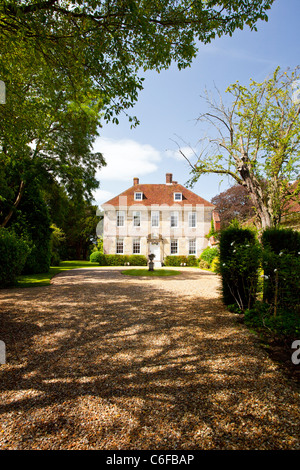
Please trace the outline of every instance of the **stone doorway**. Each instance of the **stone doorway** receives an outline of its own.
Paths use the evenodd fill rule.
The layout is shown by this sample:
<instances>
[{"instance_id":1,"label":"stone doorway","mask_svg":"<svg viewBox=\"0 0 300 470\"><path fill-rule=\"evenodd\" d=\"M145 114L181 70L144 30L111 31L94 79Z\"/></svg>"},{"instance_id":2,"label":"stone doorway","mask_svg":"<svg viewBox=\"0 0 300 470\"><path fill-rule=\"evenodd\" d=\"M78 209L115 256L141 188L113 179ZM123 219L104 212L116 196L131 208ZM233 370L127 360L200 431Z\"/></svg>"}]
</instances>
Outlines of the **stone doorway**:
<instances>
[{"instance_id":1,"label":"stone doorway","mask_svg":"<svg viewBox=\"0 0 300 470\"><path fill-rule=\"evenodd\" d=\"M161 267L162 263L161 262L161 251L160 242L150 242L149 245L149 254L153 253L154 255L155 253L155 257L153 261L154 263L154 268L156 268Z\"/></svg>"}]
</instances>

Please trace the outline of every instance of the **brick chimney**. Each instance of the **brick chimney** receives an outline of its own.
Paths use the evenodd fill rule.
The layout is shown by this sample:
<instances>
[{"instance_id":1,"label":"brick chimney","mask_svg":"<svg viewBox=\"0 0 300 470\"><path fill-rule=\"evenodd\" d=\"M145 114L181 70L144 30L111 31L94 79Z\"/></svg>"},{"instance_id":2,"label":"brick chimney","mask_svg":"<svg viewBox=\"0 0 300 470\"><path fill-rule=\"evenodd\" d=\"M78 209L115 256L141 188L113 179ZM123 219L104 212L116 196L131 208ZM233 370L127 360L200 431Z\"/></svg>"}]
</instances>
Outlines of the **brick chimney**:
<instances>
[{"instance_id":1,"label":"brick chimney","mask_svg":"<svg viewBox=\"0 0 300 470\"><path fill-rule=\"evenodd\" d=\"M135 186L139 184L139 178L135 177L134 179L133 177L133 185Z\"/></svg>"},{"instance_id":2,"label":"brick chimney","mask_svg":"<svg viewBox=\"0 0 300 470\"><path fill-rule=\"evenodd\" d=\"M166 184L172 184L172 173L166 173Z\"/></svg>"}]
</instances>

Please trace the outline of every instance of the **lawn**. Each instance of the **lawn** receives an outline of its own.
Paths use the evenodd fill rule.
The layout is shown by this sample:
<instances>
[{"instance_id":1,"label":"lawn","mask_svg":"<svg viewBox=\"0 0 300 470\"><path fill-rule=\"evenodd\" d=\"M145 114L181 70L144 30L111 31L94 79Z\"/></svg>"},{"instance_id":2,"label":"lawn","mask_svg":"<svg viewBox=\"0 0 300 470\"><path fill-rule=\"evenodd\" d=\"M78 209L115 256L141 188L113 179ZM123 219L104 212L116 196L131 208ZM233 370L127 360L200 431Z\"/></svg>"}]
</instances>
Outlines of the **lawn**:
<instances>
[{"instance_id":1,"label":"lawn","mask_svg":"<svg viewBox=\"0 0 300 470\"><path fill-rule=\"evenodd\" d=\"M147 269L130 269L122 271L122 274L126 275L137 276L148 276L152 277L157 276L165 276L176 275L181 274L180 271L171 270L163 269L158 269L151 271Z\"/></svg>"},{"instance_id":2,"label":"lawn","mask_svg":"<svg viewBox=\"0 0 300 470\"><path fill-rule=\"evenodd\" d=\"M88 261L80 261L74 260L76 261L64 261L60 263L60 266L54 266L50 267L50 269L48 273L35 274L23 275L19 277L18 282L16 287L28 287L43 286L50 285L50 282L53 277L60 272L72 269L90 267L99 267L99 263L95 263Z\"/></svg>"},{"instance_id":3,"label":"lawn","mask_svg":"<svg viewBox=\"0 0 300 470\"><path fill-rule=\"evenodd\" d=\"M32 287L45 286L49 285L52 278L57 274L63 271L79 268L92 267L99 267L99 263L95 262L85 261L80 261L76 260L74 261L64 261L60 263L60 266L51 266L48 273L34 274L23 275L19 277L16 287ZM135 276L163 276L176 275L181 273L174 270L160 269L152 271L145 269L132 269L123 271L122 274L130 275Z\"/></svg>"}]
</instances>

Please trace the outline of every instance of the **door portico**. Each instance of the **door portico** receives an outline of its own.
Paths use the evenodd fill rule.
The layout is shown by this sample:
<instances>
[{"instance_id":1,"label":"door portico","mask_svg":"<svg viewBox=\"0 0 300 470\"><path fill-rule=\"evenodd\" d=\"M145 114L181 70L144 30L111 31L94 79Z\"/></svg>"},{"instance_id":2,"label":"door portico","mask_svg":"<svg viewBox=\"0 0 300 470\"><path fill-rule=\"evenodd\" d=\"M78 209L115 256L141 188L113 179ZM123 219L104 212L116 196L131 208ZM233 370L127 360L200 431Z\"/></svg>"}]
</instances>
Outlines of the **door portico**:
<instances>
[{"instance_id":1,"label":"door portico","mask_svg":"<svg viewBox=\"0 0 300 470\"><path fill-rule=\"evenodd\" d=\"M157 234L149 234L147 239L148 245L148 255L150 254L154 254L155 256L154 261L153 259L154 265L154 267L161 267L162 265L162 251L161 247L162 243L162 236Z\"/></svg>"}]
</instances>

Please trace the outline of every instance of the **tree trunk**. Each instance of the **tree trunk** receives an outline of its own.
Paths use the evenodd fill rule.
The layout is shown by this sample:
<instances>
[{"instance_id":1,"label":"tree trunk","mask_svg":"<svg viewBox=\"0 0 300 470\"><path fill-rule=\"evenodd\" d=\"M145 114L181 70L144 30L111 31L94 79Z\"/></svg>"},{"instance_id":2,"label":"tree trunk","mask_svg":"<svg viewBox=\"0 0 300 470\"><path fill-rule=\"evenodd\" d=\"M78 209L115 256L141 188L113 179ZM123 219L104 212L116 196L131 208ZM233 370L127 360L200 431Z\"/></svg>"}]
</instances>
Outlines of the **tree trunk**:
<instances>
[{"instance_id":1,"label":"tree trunk","mask_svg":"<svg viewBox=\"0 0 300 470\"><path fill-rule=\"evenodd\" d=\"M5 218L3 222L1 223L1 227L5 227L11 218L14 212L14 211L18 206L23 195L25 187L25 185L24 181L21 181L19 189L18 194L12 208L10 210L8 214Z\"/></svg>"},{"instance_id":2,"label":"tree trunk","mask_svg":"<svg viewBox=\"0 0 300 470\"><path fill-rule=\"evenodd\" d=\"M249 170L247 163L243 163L239 168L239 172L246 188L248 192L259 219L261 225L261 229L263 230L272 226L272 217L270 212L265 201L264 200L262 188L259 182L256 178L252 171Z\"/></svg>"}]
</instances>

